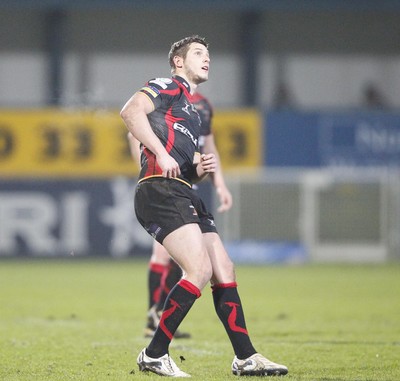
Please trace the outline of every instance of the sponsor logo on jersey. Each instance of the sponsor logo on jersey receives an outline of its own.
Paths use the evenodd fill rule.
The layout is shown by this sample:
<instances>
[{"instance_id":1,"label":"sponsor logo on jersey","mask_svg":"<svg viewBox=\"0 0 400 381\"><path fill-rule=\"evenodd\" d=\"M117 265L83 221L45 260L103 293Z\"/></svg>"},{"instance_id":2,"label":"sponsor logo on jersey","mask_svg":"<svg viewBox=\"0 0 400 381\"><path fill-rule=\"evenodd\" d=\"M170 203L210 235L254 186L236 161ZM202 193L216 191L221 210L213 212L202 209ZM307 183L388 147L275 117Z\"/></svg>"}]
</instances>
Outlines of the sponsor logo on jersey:
<instances>
[{"instance_id":1,"label":"sponsor logo on jersey","mask_svg":"<svg viewBox=\"0 0 400 381\"><path fill-rule=\"evenodd\" d=\"M173 128L178 131L189 137L194 145L197 146L197 141L198 141L188 129L184 126L179 123L174 123Z\"/></svg>"},{"instance_id":2,"label":"sponsor logo on jersey","mask_svg":"<svg viewBox=\"0 0 400 381\"><path fill-rule=\"evenodd\" d=\"M154 79L149 81L149 83L153 83L159 86L163 89L165 89L169 86L167 85L172 83L172 80L168 78L156 78Z\"/></svg>"},{"instance_id":3,"label":"sponsor logo on jersey","mask_svg":"<svg viewBox=\"0 0 400 381\"><path fill-rule=\"evenodd\" d=\"M160 93L158 89L152 86L146 86L142 88L141 91L143 91L150 95L154 98L156 98Z\"/></svg>"},{"instance_id":4,"label":"sponsor logo on jersey","mask_svg":"<svg viewBox=\"0 0 400 381\"><path fill-rule=\"evenodd\" d=\"M185 107L182 107L182 111L183 111L189 115L190 115L190 114L189 108L191 105L185 101Z\"/></svg>"},{"instance_id":5,"label":"sponsor logo on jersey","mask_svg":"<svg viewBox=\"0 0 400 381\"><path fill-rule=\"evenodd\" d=\"M202 135L200 135L199 138L199 146L200 150L204 147L205 143L205 137Z\"/></svg>"}]
</instances>

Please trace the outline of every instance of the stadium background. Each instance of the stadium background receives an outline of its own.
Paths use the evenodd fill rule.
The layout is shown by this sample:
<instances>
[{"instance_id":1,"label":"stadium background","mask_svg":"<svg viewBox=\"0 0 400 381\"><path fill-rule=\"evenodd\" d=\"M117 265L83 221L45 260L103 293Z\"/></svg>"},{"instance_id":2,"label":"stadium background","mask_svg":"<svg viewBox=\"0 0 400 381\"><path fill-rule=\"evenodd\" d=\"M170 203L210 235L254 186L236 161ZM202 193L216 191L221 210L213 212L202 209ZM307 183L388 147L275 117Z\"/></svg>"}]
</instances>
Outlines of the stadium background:
<instances>
[{"instance_id":1,"label":"stadium background","mask_svg":"<svg viewBox=\"0 0 400 381\"><path fill-rule=\"evenodd\" d=\"M400 259L400 5L398 1L284 1L78 1L9 1L0 3L0 256L135 256L149 253L151 242L135 219L132 206L136 169L129 156L125 129L117 112L132 93L153 76L170 76L166 56L171 42L195 32L208 38L212 55L211 76L201 90L215 106L214 128L228 182L234 196L235 206L227 215L218 216L218 226L235 261L256 262L286 262L323 261L380 262ZM202 190L209 203L213 203L210 185L204 184Z\"/></svg>"}]
</instances>

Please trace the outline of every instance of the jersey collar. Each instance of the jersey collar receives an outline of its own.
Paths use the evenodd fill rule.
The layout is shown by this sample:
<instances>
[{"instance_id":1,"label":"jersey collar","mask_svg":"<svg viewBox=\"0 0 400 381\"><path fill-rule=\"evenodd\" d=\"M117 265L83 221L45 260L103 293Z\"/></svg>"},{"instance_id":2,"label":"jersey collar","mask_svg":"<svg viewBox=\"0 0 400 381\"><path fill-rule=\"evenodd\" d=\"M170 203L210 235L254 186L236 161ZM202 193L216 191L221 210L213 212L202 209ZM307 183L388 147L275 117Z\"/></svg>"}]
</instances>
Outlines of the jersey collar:
<instances>
[{"instance_id":1,"label":"jersey collar","mask_svg":"<svg viewBox=\"0 0 400 381\"><path fill-rule=\"evenodd\" d=\"M173 76L174 79L178 81L185 87L189 94L190 94L190 89L191 91L189 83L183 78L179 76Z\"/></svg>"}]
</instances>

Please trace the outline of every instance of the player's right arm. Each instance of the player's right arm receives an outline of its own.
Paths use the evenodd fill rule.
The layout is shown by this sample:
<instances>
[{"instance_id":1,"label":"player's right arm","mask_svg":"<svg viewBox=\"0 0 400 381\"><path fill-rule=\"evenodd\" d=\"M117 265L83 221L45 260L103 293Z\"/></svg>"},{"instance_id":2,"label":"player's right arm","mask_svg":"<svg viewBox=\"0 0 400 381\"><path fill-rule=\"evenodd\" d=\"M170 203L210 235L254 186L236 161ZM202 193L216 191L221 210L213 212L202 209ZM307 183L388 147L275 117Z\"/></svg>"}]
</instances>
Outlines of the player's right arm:
<instances>
[{"instance_id":1,"label":"player's right arm","mask_svg":"<svg viewBox=\"0 0 400 381\"><path fill-rule=\"evenodd\" d=\"M135 161L139 168L139 170L141 166L141 162L140 155L141 157L140 148L140 142L133 136L131 132L128 132L127 136L129 145L129 147L132 159Z\"/></svg>"},{"instance_id":2,"label":"player's right arm","mask_svg":"<svg viewBox=\"0 0 400 381\"><path fill-rule=\"evenodd\" d=\"M127 128L131 134L156 156L156 160L162 171L163 178L164 177L172 178L180 175L180 169L178 164L168 153L159 139L152 130L147 115L154 110L154 105L146 95L140 92L136 92L125 104L120 113L121 116L124 121Z\"/></svg>"}]
</instances>

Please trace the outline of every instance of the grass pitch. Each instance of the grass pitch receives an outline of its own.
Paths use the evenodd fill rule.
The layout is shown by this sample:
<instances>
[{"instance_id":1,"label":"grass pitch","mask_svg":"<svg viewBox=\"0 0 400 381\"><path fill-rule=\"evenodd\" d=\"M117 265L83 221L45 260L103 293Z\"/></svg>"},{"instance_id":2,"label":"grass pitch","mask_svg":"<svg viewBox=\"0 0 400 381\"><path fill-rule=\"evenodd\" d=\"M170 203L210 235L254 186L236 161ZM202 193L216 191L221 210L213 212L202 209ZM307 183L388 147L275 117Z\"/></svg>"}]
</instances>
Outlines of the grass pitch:
<instances>
[{"instance_id":1,"label":"grass pitch","mask_svg":"<svg viewBox=\"0 0 400 381\"><path fill-rule=\"evenodd\" d=\"M4 260L0 263L0 379L5 381L46 380L124 381L159 380L159 376L138 372L135 359L138 353L149 341L142 336L147 306L147 262L135 260L71 260ZM290 373L282 379L324 381L342 380L361 381L400 380L400 264L371 266L307 265L295 267L283 266L237 266L239 290L246 315L248 330L257 349L272 360L287 365ZM210 289L206 287L180 328L192 333L193 339L172 342L170 353L181 368L192 375L193 380L235 380L230 370L233 353L225 332L214 311ZM186 359L181 364L180 355Z\"/></svg>"}]
</instances>

